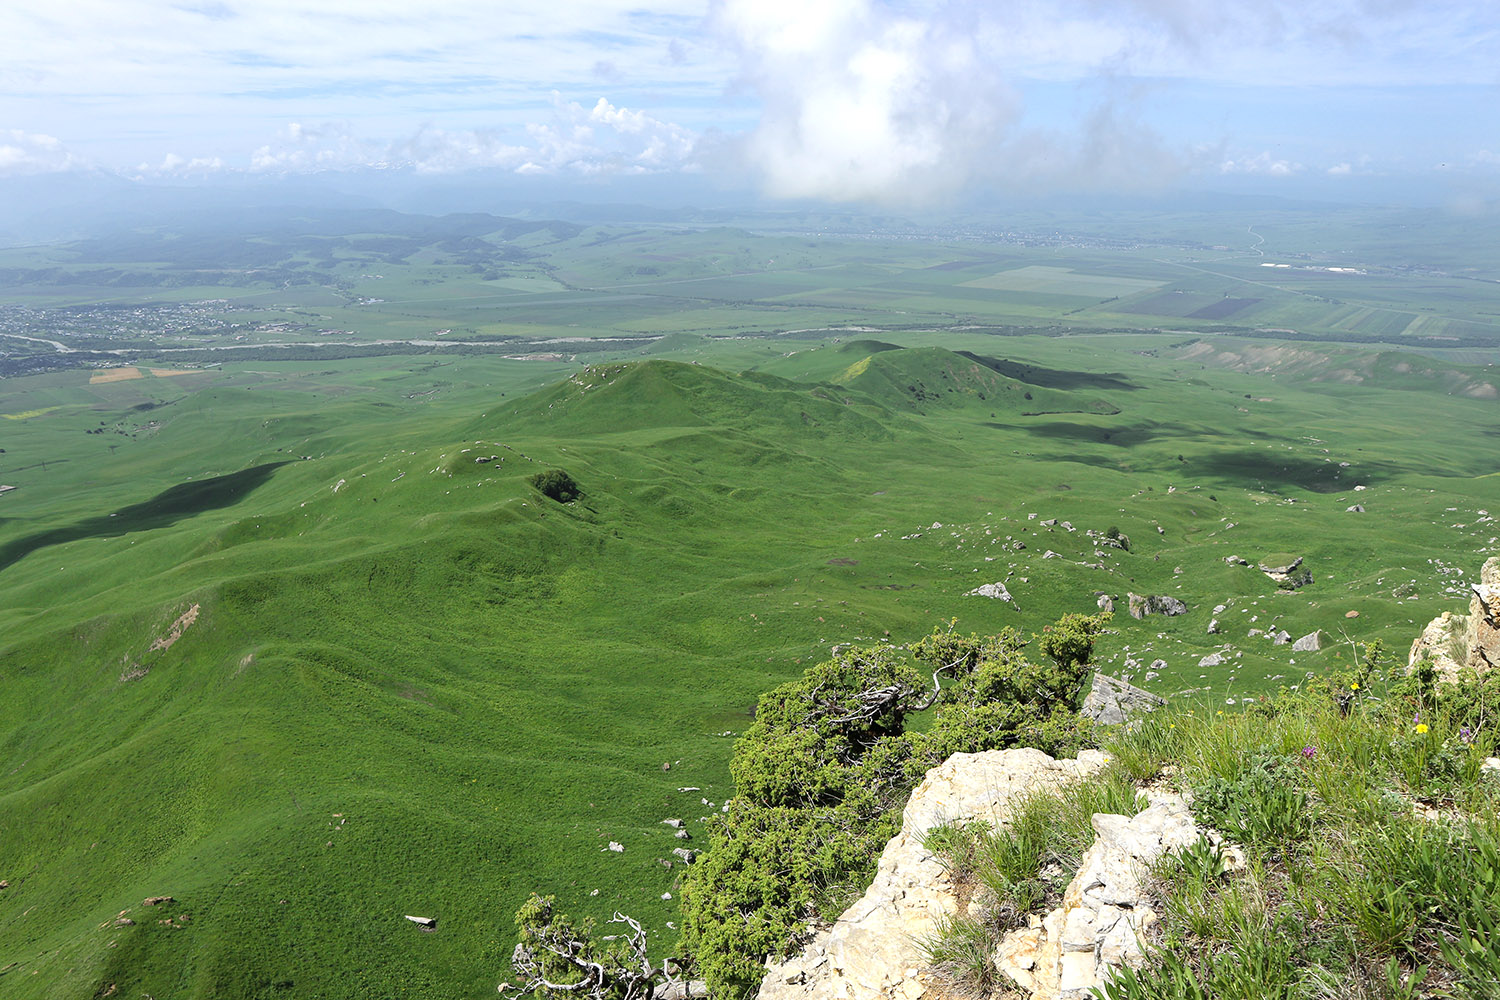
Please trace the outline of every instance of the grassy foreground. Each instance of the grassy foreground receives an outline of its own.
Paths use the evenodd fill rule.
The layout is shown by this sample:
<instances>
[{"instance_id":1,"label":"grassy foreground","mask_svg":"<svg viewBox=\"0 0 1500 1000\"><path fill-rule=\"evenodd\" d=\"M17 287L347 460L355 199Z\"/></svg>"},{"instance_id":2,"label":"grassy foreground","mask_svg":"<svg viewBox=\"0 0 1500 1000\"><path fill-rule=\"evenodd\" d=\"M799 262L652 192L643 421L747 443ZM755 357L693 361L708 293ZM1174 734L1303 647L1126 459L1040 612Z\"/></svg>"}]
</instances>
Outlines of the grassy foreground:
<instances>
[{"instance_id":1,"label":"grassy foreground","mask_svg":"<svg viewBox=\"0 0 1500 1000\"><path fill-rule=\"evenodd\" d=\"M1162 920L1148 932L1146 966L1122 971L1094 994L1103 1000L1266 1000L1455 998L1490 1000L1500 995L1500 952L1495 947L1500 897L1500 774L1481 768L1500 742L1494 714L1500 706L1500 676L1470 677L1457 686L1434 689L1429 677L1387 673L1373 648L1361 668L1232 712L1202 707L1157 713L1104 741L1112 760L1105 773L1054 798L1029 801L1006 829L942 828L930 838L952 872L976 884L989 916L953 921L928 945L932 959L962 994L1015 996L993 964L994 946L1009 927L1024 926L1027 913L1053 905L1091 840L1092 812L1138 812L1135 789L1147 783L1189 795L1195 818L1222 836L1164 856L1150 875L1154 908Z\"/></svg>"}]
</instances>

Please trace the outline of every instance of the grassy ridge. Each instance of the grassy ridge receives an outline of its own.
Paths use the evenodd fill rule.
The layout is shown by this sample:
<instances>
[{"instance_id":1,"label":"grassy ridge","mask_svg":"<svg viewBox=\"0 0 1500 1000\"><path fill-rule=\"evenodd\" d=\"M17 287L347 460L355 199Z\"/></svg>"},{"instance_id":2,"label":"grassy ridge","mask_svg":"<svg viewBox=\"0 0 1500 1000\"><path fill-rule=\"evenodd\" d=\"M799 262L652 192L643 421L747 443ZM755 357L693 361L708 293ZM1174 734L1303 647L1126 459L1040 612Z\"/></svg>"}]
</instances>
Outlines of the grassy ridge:
<instances>
[{"instance_id":1,"label":"grassy ridge","mask_svg":"<svg viewBox=\"0 0 1500 1000\"><path fill-rule=\"evenodd\" d=\"M897 376L980 370L961 404L912 410L884 390L831 384L865 349L813 342L790 356L747 343L682 342L679 357L761 365L748 375L664 359L622 368L474 358L408 368L386 361L231 365L188 386L153 379L94 386L62 373L9 382L6 412L50 411L6 422L0 478L21 488L0 499L0 687L0 879L0 994L22 996L87 994L105 986L172 996L490 995L510 950L510 914L531 890L555 893L569 913L627 910L670 939L669 816L695 821L727 795L730 740L757 694L847 641L911 640L956 614L965 630L1042 626L1063 611L1092 609L1095 591L1179 594L1193 609L1183 618L1118 623L1099 651L1120 670L1149 647L1171 663L1149 687L1241 696L1284 684L1293 672L1286 650L1244 638L1248 626L1339 629L1356 608L1362 632L1398 636L1455 601L1433 555L1469 566L1490 535L1475 510L1495 500L1483 401L1430 393L1283 381L1156 356L1173 337L1009 341L1002 371L945 349L996 359L993 338L886 335L913 348L866 353ZM1319 583L1293 596L1222 556L1305 553ZM1012 385L1077 403L1076 413L1028 416L977 398L978 385ZM586 493L566 508L538 496L526 479L546 467L566 467ZM1083 532L1116 525L1133 537L1133 552L1099 559ZM1020 609L961 594L1007 576ZM1244 654L1225 668L1200 671L1195 660L1228 639ZM1207 637L1211 606L1229 598L1236 631ZM1414 410L1450 429L1441 453L1417 430ZM168 649L151 649L194 604L199 616ZM431 936L400 919L406 912L440 917ZM1300 669L1327 669L1340 651L1297 658ZM140 902L163 892L177 897L169 914ZM1087 412L1102 397L1122 412Z\"/></svg>"}]
</instances>

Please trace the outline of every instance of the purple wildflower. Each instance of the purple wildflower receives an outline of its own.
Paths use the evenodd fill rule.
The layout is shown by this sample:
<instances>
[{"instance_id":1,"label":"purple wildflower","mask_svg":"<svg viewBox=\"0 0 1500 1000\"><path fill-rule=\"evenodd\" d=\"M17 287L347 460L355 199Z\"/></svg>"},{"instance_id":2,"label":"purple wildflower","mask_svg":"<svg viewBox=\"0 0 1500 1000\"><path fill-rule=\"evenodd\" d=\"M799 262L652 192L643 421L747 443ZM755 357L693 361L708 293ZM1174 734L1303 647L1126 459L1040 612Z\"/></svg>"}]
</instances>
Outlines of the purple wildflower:
<instances>
[{"instance_id":1,"label":"purple wildflower","mask_svg":"<svg viewBox=\"0 0 1500 1000\"><path fill-rule=\"evenodd\" d=\"M1318 751L1316 746L1312 745L1307 745L1302 748L1301 753L1303 757L1309 760L1312 760L1316 758Z\"/></svg>"}]
</instances>

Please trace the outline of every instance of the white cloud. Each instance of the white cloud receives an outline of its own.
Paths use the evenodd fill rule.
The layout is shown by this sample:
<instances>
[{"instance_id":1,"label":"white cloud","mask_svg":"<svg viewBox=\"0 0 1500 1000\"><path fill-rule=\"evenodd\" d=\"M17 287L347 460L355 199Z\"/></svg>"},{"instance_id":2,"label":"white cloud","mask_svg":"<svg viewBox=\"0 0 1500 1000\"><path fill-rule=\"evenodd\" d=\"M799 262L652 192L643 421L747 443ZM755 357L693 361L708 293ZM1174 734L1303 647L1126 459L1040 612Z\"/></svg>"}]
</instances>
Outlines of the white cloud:
<instances>
[{"instance_id":1,"label":"white cloud","mask_svg":"<svg viewBox=\"0 0 1500 1000\"><path fill-rule=\"evenodd\" d=\"M1304 171L1304 166L1300 163L1282 158L1277 158L1266 150L1253 155L1237 158L1226 158L1219 164L1219 172L1223 174L1243 174L1276 177L1289 177Z\"/></svg>"},{"instance_id":2,"label":"white cloud","mask_svg":"<svg viewBox=\"0 0 1500 1000\"><path fill-rule=\"evenodd\" d=\"M398 168L436 174L486 168L513 170L523 173L578 174L647 173L691 168L697 137L688 130L636 110L617 106L601 96L591 108L554 95L550 118L525 124L523 140L511 141L499 130L453 130L424 125L408 136L386 141L361 136L346 122L288 125L273 141L258 148L251 157L250 170L258 172L283 173L374 168Z\"/></svg>"},{"instance_id":3,"label":"white cloud","mask_svg":"<svg viewBox=\"0 0 1500 1000\"><path fill-rule=\"evenodd\" d=\"M1353 172L1353 167L1349 162L1344 162L1327 168L1326 172L1329 176L1340 177L1350 176Z\"/></svg>"},{"instance_id":4,"label":"white cloud","mask_svg":"<svg viewBox=\"0 0 1500 1000\"><path fill-rule=\"evenodd\" d=\"M856 200L898 197L914 200L953 189L973 176L983 150L1015 115L1015 99L959 24L940 18L920 19L899 16L868 0L722 0L714 18L741 56L744 82L759 96L763 108L758 125L743 139L742 152L773 196Z\"/></svg>"},{"instance_id":5,"label":"white cloud","mask_svg":"<svg viewBox=\"0 0 1500 1000\"><path fill-rule=\"evenodd\" d=\"M0 130L0 175L13 175L43 173L78 169L88 166L86 161L71 151L58 139L49 135L13 130Z\"/></svg>"}]
</instances>

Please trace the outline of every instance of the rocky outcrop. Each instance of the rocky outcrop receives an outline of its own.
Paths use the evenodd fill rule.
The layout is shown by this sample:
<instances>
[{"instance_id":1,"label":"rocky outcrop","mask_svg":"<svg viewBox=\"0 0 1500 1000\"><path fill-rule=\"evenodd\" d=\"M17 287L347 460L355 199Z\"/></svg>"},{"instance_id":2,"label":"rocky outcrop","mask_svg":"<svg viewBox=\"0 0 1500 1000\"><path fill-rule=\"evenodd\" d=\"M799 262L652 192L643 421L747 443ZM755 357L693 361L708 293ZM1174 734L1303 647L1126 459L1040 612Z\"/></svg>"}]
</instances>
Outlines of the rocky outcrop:
<instances>
[{"instance_id":1,"label":"rocky outcrop","mask_svg":"<svg viewBox=\"0 0 1500 1000\"><path fill-rule=\"evenodd\" d=\"M1163 595L1146 596L1128 593L1128 610L1131 617L1139 620L1150 614L1161 614L1165 616L1174 616L1186 613L1188 609L1185 603L1174 597Z\"/></svg>"},{"instance_id":2,"label":"rocky outcrop","mask_svg":"<svg viewBox=\"0 0 1500 1000\"><path fill-rule=\"evenodd\" d=\"M1313 583L1312 573L1302 566L1303 557L1298 556L1288 563L1274 566L1263 563L1259 563L1259 569L1269 577L1280 589L1294 589Z\"/></svg>"},{"instance_id":3,"label":"rocky outcrop","mask_svg":"<svg viewBox=\"0 0 1500 1000\"><path fill-rule=\"evenodd\" d=\"M983 585L965 593L965 596L975 596L998 599L1016 606L1013 598L1002 581Z\"/></svg>"},{"instance_id":4,"label":"rocky outcrop","mask_svg":"<svg viewBox=\"0 0 1500 1000\"><path fill-rule=\"evenodd\" d=\"M1432 660L1440 682L1455 682L1461 670L1467 667L1483 673L1500 664L1500 557L1491 557L1482 566L1480 583L1471 587L1471 598L1468 616L1445 612L1428 624L1410 649L1408 671L1424 658Z\"/></svg>"},{"instance_id":5,"label":"rocky outcrop","mask_svg":"<svg viewBox=\"0 0 1500 1000\"><path fill-rule=\"evenodd\" d=\"M1153 795L1153 805L1134 817L1097 813L1091 820L1097 839L1084 856L1078 873L1065 890L1062 905L1026 929L1008 932L996 952L997 967L1031 995L1033 1000L1082 1000L1107 981L1112 971L1126 964L1138 967L1145 962L1140 940L1157 918L1145 901L1145 885L1151 864L1163 854L1196 842L1201 835L1183 799L1172 792Z\"/></svg>"},{"instance_id":6,"label":"rocky outcrop","mask_svg":"<svg viewBox=\"0 0 1500 1000\"><path fill-rule=\"evenodd\" d=\"M1315 631L1298 638L1292 645L1292 650L1296 652L1309 652L1321 650L1323 638L1321 631Z\"/></svg>"},{"instance_id":7,"label":"rocky outcrop","mask_svg":"<svg viewBox=\"0 0 1500 1000\"><path fill-rule=\"evenodd\" d=\"M820 932L800 955L769 967L758 1000L918 1000L929 992L919 941L936 930L939 920L956 913L957 900L937 858L921 844L928 829L944 821L982 819L998 827L1009 819L1011 802L1027 791L1049 789L1098 770L1104 763L1103 753L1084 750L1077 760L1056 760L1036 749L1015 749L974 754L957 754L929 772L907 802L900 833L888 843L880 859L875 879L868 891L831 926Z\"/></svg>"},{"instance_id":8,"label":"rocky outcrop","mask_svg":"<svg viewBox=\"0 0 1500 1000\"><path fill-rule=\"evenodd\" d=\"M1165 700L1151 693L1119 679L1095 671L1092 686L1080 710L1080 714L1102 724L1110 725L1123 723L1131 717L1151 711L1165 704Z\"/></svg>"}]
</instances>

